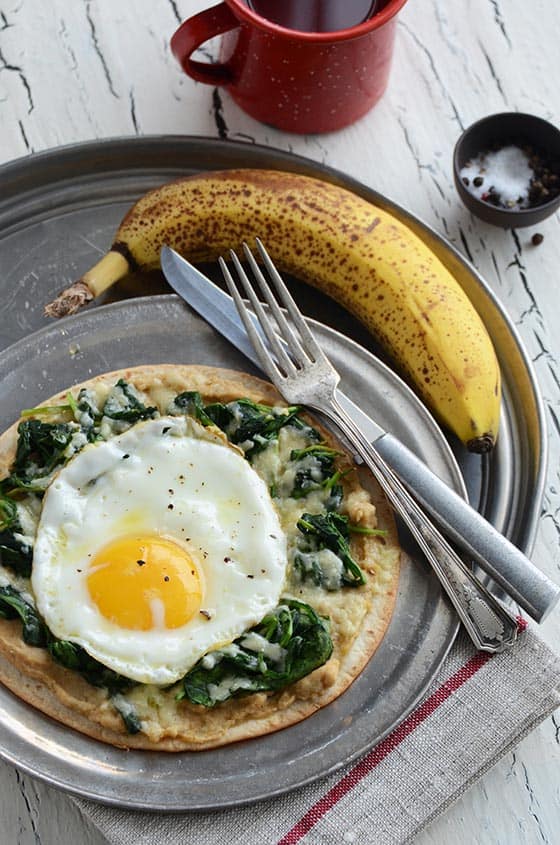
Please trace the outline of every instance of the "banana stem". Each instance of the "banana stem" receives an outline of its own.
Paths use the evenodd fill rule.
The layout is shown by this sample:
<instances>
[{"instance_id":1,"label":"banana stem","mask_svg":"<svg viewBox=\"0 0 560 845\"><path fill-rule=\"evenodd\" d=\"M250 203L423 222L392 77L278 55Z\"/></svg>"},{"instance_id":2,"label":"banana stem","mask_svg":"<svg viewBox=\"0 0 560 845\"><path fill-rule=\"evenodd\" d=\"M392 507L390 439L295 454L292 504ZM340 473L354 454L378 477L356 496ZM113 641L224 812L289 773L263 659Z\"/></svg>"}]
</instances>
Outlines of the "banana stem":
<instances>
[{"instance_id":1,"label":"banana stem","mask_svg":"<svg viewBox=\"0 0 560 845\"><path fill-rule=\"evenodd\" d=\"M94 296L98 296L116 282L125 276L130 270L130 266L128 261L121 253L111 249L97 264L83 275L79 281L83 281L92 292Z\"/></svg>"},{"instance_id":2,"label":"banana stem","mask_svg":"<svg viewBox=\"0 0 560 845\"><path fill-rule=\"evenodd\" d=\"M45 307L44 312L46 316L59 318L75 313L83 306L102 293L113 284L128 274L130 267L129 263L125 257L117 251L111 250L101 258L99 262L82 276L79 280L63 291L50 303Z\"/></svg>"}]
</instances>

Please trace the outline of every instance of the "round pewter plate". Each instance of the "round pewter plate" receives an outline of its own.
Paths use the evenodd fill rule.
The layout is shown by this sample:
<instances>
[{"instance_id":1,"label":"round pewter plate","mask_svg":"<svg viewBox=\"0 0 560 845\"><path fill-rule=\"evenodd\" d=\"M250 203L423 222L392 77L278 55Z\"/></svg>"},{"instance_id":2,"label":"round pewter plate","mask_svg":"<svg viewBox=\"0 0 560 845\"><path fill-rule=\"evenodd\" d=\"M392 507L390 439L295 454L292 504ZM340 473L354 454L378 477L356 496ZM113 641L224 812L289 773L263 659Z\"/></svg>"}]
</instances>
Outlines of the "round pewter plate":
<instances>
[{"instance_id":1,"label":"round pewter plate","mask_svg":"<svg viewBox=\"0 0 560 845\"><path fill-rule=\"evenodd\" d=\"M184 753L123 751L92 740L40 714L0 686L0 752L6 760L56 786L102 802L141 809L175 811L229 806L275 795L326 774L360 754L388 733L412 708L439 667L456 633L457 623L435 579L423 563L406 553L403 559L397 602L391 623L382 643L363 673L339 699L296 726L259 738L211 751ZM195 363L222 366L257 373L244 357L174 295L161 295L108 305L51 325L6 349L0 364L0 427L5 428L18 414L19 409L33 406L43 399L95 374L143 363ZM463 490L460 474L449 447L427 410L397 376L360 346L321 324L313 323L314 332L342 376L342 388L384 427L389 428L456 489Z\"/></svg>"},{"instance_id":2,"label":"round pewter plate","mask_svg":"<svg viewBox=\"0 0 560 845\"><path fill-rule=\"evenodd\" d=\"M419 220L372 189L324 165L267 147L199 137L161 136L88 142L29 156L0 167L0 349L16 344L0 354L0 428L16 420L20 409L93 374L124 366L165 361L220 364L250 370L246 362L174 297L153 297L99 308L98 303L79 316L55 324L43 318L43 305L91 266L110 245L117 226L130 204L147 190L173 178L197 171L243 167L271 168L297 172L340 184L387 210L413 229L451 270L480 313L493 340L502 368L504 391L500 437L494 453L482 461L449 438L474 505L501 531L527 553L532 548L543 491L545 460L544 413L531 365L509 317L474 268L449 244ZM435 581L419 562L404 565L397 606L385 639L363 674L339 700L299 725L261 739L195 755L124 752L95 742L46 718L0 687L0 755L20 768L57 787L117 806L173 811L229 806L275 795L332 771L377 742L412 709L442 662L456 632L456 623ZM459 490L461 482L448 445L432 418L399 379L348 337L377 352L369 334L341 308L315 290L291 281L303 311L347 336L317 326L321 342L341 372L344 390ZM109 296L120 298L168 291L159 273L125 280Z\"/></svg>"}]
</instances>

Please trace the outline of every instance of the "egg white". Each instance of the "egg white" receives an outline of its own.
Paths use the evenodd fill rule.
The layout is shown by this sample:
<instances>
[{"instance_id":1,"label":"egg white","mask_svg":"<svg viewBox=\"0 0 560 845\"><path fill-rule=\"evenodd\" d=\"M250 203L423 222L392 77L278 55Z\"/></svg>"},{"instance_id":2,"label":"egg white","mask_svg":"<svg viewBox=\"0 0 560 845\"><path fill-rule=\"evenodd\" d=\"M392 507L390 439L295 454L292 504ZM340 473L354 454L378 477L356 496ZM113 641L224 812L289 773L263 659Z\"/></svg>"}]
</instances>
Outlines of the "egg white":
<instances>
[{"instance_id":1,"label":"egg white","mask_svg":"<svg viewBox=\"0 0 560 845\"><path fill-rule=\"evenodd\" d=\"M164 417L139 423L109 440L88 445L60 471L45 493L34 550L32 586L39 611L53 635L80 644L89 654L114 671L141 683L168 684L178 680L207 652L233 640L277 605L284 583L287 563L286 540L265 484L239 452L190 418ZM149 631L125 629L104 617L90 597L87 584L88 561L110 541L135 532L165 536L186 548L203 577L202 612L181 627L168 630L159 619Z\"/></svg>"}]
</instances>

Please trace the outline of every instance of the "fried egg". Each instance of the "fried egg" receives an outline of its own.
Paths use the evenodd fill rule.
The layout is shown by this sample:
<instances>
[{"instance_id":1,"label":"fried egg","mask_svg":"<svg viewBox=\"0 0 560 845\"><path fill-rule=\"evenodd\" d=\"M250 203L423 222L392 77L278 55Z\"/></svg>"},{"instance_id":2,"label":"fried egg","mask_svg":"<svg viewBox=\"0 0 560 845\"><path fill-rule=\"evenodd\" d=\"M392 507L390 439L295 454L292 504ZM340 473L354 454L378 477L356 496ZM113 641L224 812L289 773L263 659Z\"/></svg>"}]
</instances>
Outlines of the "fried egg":
<instances>
[{"instance_id":1,"label":"fried egg","mask_svg":"<svg viewBox=\"0 0 560 845\"><path fill-rule=\"evenodd\" d=\"M45 494L34 550L32 586L39 612L54 636L77 643L104 665L129 678L142 683L169 684L179 680L205 653L231 642L277 605L284 583L287 563L286 540L266 486L240 452L190 418L165 417L141 422L112 439L88 445L60 470Z\"/></svg>"}]
</instances>

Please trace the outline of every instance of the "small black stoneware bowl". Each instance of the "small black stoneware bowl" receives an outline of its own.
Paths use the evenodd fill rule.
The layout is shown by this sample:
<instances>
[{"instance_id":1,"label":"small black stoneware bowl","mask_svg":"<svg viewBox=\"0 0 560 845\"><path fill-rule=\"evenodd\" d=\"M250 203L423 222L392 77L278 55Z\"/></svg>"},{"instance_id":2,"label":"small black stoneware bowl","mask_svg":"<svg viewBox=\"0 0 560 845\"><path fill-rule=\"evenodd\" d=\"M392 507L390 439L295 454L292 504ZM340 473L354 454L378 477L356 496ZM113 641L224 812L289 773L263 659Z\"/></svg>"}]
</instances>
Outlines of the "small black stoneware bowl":
<instances>
[{"instance_id":1,"label":"small black stoneware bowl","mask_svg":"<svg viewBox=\"0 0 560 845\"><path fill-rule=\"evenodd\" d=\"M529 146L538 154L553 164L554 169L560 168L560 131L550 123L534 115L512 112L489 115L475 123L463 132L455 147L453 161L454 179L457 190L465 206L475 215L486 222L506 228L526 227L536 224L555 212L560 206L560 194L540 204L520 209L500 207L478 198L463 184L460 173L467 162L482 153L508 145Z\"/></svg>"}]
</instances>

